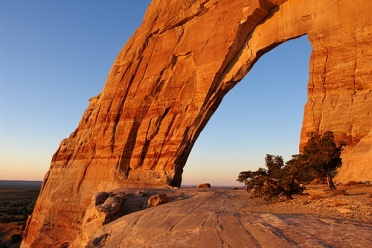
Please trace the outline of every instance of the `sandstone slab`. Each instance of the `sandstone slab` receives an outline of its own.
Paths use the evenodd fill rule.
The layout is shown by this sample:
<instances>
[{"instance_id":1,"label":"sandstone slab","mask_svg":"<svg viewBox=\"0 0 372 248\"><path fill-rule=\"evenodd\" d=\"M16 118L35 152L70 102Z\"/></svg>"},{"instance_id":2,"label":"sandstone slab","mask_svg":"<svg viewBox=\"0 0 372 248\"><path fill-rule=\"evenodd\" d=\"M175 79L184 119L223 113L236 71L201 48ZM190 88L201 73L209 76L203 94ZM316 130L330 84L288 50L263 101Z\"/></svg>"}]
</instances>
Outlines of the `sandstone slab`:
<instances>
[{"instance_id":1,"label":"sandstone slab","mask_svg":"<svg viewBox=\"0 0 372 248\"><path fill-rule=\"evenodd\" d=\"M254 213L246 211L253 203L247 196L247 192L242 190L220 189L215 188L207 191L192 191L192 188L184 191L191 196L184 200L171 202L167 204L125 216L101 228L91 240L87 243L88 247L213 247L263 247L267 248L274 247L338 247L342 248L355 247L368 247L372 245L372 224L337 219L321 218L310 215L282 214L266 212L258 212Z\"/></svg>"}]
</instances>

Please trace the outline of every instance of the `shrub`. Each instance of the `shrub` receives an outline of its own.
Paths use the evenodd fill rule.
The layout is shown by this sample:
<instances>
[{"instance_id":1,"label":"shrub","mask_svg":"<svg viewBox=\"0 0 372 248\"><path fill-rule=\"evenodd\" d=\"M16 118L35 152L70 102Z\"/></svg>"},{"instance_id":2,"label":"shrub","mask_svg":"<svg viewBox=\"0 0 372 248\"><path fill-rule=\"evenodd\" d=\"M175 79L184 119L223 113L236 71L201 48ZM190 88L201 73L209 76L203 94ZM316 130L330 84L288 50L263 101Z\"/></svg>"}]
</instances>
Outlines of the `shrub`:
<instances>
[{"instance_id":1,"label":"shrub","mask_svg":"<svg viewBox=\"0 0 372 248\"><path fill-rule=\"evenodd\" d=\"M341 155L342 147L346 145L346 143L342 141L337 144L334 139L334 135L332 131L327 131L322 135L311 133L307 134L310 136L303 150L303 153L298 156L302 157L305 162L305 166L314 178L319 178L326 177L328 185L331 190L335 190L336 188L333 182L331 172L342 166L342 162Z\"/></svg>"},{"instance_id":2,"label":"shrub","mask_svg":"<svg viewBox=\"0 0 372 248\"><path fill-rule=\"evenodd\" d=\"M299 184L297 178L299 170L293 166L289 165L284 166L283 159L281 156L274 156L267 153L265 160L267 169L260 168L256 171L246 171L240 172L237 181L242 182L246 185L247 191L252 193L252 196L257 197L262 197L266 200L270 200L275 197L283 195L288 199L292 199L292 194L298 194L302 193L305 188Z\"/></svg>"}]
</instances>

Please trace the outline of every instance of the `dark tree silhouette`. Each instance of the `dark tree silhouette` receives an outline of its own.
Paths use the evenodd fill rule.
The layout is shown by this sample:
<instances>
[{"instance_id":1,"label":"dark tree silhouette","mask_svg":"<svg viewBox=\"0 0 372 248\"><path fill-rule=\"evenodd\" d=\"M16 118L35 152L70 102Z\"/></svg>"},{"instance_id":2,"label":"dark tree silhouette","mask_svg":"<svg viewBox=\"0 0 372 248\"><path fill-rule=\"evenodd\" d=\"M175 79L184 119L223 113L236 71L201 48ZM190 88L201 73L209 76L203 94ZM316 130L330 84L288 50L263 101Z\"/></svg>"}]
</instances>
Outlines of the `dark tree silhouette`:
<instances>
[{"instance_id":1,"label":"dark tree silhouette","mask_svg":"<svg viewBox=\"0 0 372 248\"><path fill-rule=\"evenodd\" d=\"M337 144L334 139L334 134L330 130L321 135L313 133L309 133L309 138L302 154L293 155L291 160L284 164L282 156L274 156L267 153L265 160L267 169L260 168L256 171L246 171L240 172L237 181L242 182L246 185L247 191L251 192L254 197L263 197L269 200L282 194L291 199L293 194L301 194L305 188L299 182L307 182L317 178L327 178L327 182L331 190L335 190L336 188L333 182L331 172L339 168L342 164L341 154L342 148L346 143L342 141Z\"/></svg>"},{"instance_id":2,"label":"dark tree silhouette","mask_svg":"<svg viewBox=\"0 0 372 248\"><path fill-rule=\"evenodd\" d=\"M273 198L281 195L285 195L288 199L292 199L292 195L302 193L305 188L301 186L298 182L296 178L300 170L294 166L290 165L284 165L283 158L280 156L274 156L267 153L265 160L267 169L260 168L256 171L244 171L239 174L237 181L245 183L248 192L252 192L252 195L256 197L262 197L267 200L271 200Z\"/></svg>"},{"instance_id":3,"label":"dark tree silhouette","mask_svg":"<svg viewBox=\"0 0 372 248\"><path fill-rule=\"evenodd\" d=\"M342 161L341 157L342 147L346 145L346 143L342 141L337 144L334 139L334 132L328 131L321 135L313 133L309 133L309 138L306 145L303 150L303 153L299 156L302 156L301 160L305 161L305 168L311 173L314 178L319 178L326 177L328 185L331 190L335 190L336 188L333 182L331 172L337 169L342 165Z\"/></svg>"}]
</instances>

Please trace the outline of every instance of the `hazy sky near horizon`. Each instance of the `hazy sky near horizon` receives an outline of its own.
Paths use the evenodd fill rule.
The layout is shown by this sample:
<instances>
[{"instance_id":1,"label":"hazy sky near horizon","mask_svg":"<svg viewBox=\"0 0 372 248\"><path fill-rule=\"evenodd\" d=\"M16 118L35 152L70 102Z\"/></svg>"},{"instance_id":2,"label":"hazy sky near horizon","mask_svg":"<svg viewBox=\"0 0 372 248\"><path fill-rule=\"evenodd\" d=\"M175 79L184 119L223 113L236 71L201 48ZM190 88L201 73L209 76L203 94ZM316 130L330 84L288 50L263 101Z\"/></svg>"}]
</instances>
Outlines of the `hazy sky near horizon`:
<instances>
[{"instance_id":1,"label":"hazy sky near horizon","mask_svg":"<svg viewBox=\"0 0 372 248\"><path fill-rule=\"evenodd\" d=\"M0 176L0 180L42 180L49 167L51 158L62 140L70 135L76 128L84 111L88 105L88 100L102 91L109 71L118 53L140 24L150 0L70 1L23 0L13 1L0 1ZM306 102L309 61L311 47L305 35L303 37L284 43L263 56L243 80L227 94L219 108L199 137L184 168L183 185L208 182L214 185L239 185L236 181L239 172L245 170L255 170L264 166L265 154L282 155L286 162L293 154L297 154L304 107Z\"/></svg>"}]
</instances>

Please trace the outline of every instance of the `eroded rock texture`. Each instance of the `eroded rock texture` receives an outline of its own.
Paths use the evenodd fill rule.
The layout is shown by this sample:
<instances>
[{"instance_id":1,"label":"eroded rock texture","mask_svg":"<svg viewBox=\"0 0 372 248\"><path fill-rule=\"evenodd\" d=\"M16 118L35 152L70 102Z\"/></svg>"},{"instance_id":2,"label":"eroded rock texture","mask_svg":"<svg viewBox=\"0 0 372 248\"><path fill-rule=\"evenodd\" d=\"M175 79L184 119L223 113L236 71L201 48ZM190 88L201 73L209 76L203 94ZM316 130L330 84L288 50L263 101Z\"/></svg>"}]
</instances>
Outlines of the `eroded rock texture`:
<instances>
[{"instance_id":1,"label":"eroded rock texture","mask_svg":"<svg viewBox=\"0 0 372 248\"><path fill-rule=\"evenodd\" d=\"M141 26L119 54L109 74L107 82L101 94L91 99L78 127L67 139L63 140L52 160L50 169L45 178L43 188L27 228L23 246L42 247L66 244L74 240L82 226L82 218L93 193L121 187L173 185L180 186L182 170L192 147L199 134L228 91L242 79L261 55L285 41L307 34L313 48L310 64L309 99L305 109L301 143L306 142L305 132L333 130L338 138L346 138L350 145L348 149L350 169L368 165L352 158L354 153L364 157L366 153L371 154L371 138L364 139L370 133L372 120L372 78L371 74L372 44L372 33L371 2L364 0L204 0L154 0L150 5ZM354 151L360 142L367 145L362 150ZM364 176L371 178L371 170L367 170L369 174Z\"/></svg>"},{"instance_id":2,"label":"eroded rock texture","mask_svg":"<svg viewBox=\"0 0 372 248\"><path fill-rule=\"evenodd\" d=\"M214 188L194 195L189 195L193 189L189 189L186 193L189 197L183 200L179 200L160 206L125 216L100 228L87 243L81 242L78 247L92 247L125 248L129 247L142 248L169 248L232 247L292 248L335 247L339 248L360 247L372 247L372 224L316 216L312 215L265 212L251 212L247 211L254 203L247 196L247 192L242 190L223 190Z\"/></svg>"}]
</instances>

